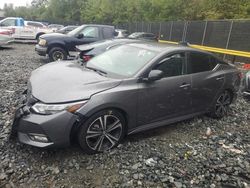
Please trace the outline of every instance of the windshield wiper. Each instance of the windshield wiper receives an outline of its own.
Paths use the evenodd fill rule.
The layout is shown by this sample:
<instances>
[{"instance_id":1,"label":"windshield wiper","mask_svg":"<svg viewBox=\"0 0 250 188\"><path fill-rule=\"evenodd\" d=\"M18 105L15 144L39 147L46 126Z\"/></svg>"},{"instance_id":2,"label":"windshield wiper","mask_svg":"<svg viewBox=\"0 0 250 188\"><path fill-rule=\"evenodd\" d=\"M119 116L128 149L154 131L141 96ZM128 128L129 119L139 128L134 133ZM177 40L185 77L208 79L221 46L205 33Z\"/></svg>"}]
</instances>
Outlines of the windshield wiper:
<instances>
[{"instance_id":1,"label":"windshield wiper","mask_svg":"<svg viewBox=\"0 0 250 188\"><path fill-rule=\"evenodd\" d=\"M96 72L101 75L105 74L103 75L105 75L108 73L104 71L93 67L88 67L86 66L84 67L90 70L92 70Z\"/></svg>"}]
</instances>

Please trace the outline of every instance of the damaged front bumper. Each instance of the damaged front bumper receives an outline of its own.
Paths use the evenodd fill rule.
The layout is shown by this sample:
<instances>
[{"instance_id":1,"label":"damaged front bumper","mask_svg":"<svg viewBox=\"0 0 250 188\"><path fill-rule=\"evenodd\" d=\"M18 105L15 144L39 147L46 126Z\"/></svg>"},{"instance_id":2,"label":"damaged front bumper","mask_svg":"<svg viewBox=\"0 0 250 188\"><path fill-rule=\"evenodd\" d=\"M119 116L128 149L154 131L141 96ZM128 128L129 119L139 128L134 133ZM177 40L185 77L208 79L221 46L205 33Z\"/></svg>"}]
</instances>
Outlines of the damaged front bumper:
<instances>
[{"instance_id":1,"label":"damaged front bumper","mask_svg":"<svg viewBox=\"0 0 250 188\"><path fill-rule=\"evenodd\" d=\"M73 125L77 122L78 116L69 112L65 111L56 114L48 115L43 115L34 113L30 110L30 106L24 105L19 108L16 111L12 127L12 131L11 138L17 136L19 141L22 143L34 146L43 148L60 147L65 147L70 145L70 136Z\"/></svg>"}]
</instances>

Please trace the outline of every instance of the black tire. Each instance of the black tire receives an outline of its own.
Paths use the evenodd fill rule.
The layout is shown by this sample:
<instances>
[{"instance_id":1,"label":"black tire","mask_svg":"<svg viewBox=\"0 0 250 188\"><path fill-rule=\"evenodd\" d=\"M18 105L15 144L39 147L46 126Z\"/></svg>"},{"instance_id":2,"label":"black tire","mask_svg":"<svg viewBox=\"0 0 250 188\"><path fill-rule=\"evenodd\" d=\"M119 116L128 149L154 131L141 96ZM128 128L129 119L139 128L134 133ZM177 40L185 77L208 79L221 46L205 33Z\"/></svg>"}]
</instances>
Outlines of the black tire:
<instances>
[{"instance_id":1,"label":"black tire","mask_svg":"<svg viewBox=\"0 0 250 188\"><path fill-rule=\"evenodd\" d=\"M54 48L50 49L49 54L48 52L50 62L55 61L62 60L66 60L67 58L67 53L63 48L59 47L52 47Z\"/></svg>"},{"instance_id":2,"label":"black tire","mask_svg":"<svg viewBox=\"0 0 250 188\"><path fill-rule=\"evenodd\" d=\"M215 102L209 115L210 116L214 118L218 119L222 118L228 114L229 108L232 101L232 96L230 92L226 90L221 93L220 93Z\"/></svg>"},{"instance_id":3,"label":"black tire","mask_svg":"<svg viewBox=\"0 0 250 188\"><path fill-rule=\"evenodd\" d=\"M84 151L85 152L89 154L93 154L107 151L117 146L121 141L124 137L125 131L125 121L124 117L119 111L110 109L111 110L104 110L97 113L93 115L85 122L81 125L77 136L78 142L81 147ZM106 118L106 122L105 124L105 120Z\"/></svg>"}]
</instances>

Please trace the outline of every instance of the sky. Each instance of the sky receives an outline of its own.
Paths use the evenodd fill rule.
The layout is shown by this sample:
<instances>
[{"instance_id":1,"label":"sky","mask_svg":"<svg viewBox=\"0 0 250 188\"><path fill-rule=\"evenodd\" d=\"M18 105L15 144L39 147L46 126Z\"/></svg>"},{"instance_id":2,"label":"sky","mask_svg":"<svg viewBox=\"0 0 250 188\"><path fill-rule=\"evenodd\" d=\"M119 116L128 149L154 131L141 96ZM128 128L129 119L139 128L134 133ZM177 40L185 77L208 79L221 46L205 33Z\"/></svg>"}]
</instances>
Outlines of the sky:
<instances>
[{"instance_id":1,"label":"sky","mask_svg":"<svg viewBox=\"0 0 250 188\"><path fill-rule=\"evenodd\" d=\"M5 3L9 3L7 4L12 3L15 7L20 6L26 6L26 4L30 4L32 0L0 0L0 8L3 8Z\"/></svg>"}]
</instances>

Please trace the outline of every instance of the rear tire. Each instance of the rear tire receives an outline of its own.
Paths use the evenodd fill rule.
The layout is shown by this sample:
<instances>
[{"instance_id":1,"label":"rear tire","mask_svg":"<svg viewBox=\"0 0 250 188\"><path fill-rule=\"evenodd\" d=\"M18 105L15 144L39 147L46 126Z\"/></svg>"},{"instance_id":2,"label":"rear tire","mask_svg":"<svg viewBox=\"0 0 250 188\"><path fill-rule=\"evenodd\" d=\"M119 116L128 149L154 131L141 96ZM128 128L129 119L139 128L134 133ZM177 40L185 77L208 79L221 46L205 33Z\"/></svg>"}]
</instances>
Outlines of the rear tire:
<instances>
[{"instance_id":1,"label":"rear tire","mask_svg":"<svg viewBox=\"0 0 250 188\"><path fill-rule=\"evenodd\" d=\"M229 91L226 90L222 92L217 98L214 105L213 106L211 111L209 115L210 116L214 118L218 119L222 118L228 114L229 108L232 101L232 97Z\"/></svg>"},{"instance_id":2,"label":"rear tire","mask_svg":"<svg viewBox=\"0 0 250 188\"><path fill-rule=\"evenodd\" d=\"M125 120L123 116L119 111L110 109L111 110L104 110L97 113L90 117L87 121L82 124L78 132L77 139L78 137L78 142L81 147L85 152L89 154L93 154L107 151L115 147L120 143L124 136L125 130Z\"/></svg>"},{"instance_id":3,"label":"rear tire","mask_svg":"<svg viewBox=\"0 0 250 188\"><path fill-rule=\"evenodd\" d=\"M55 47L51 49L48 54L49 56L49 58L50 62L62 60L66 60L67 58L67 53L63 48L59 47Z\"/></svg>"}]
</instances>

